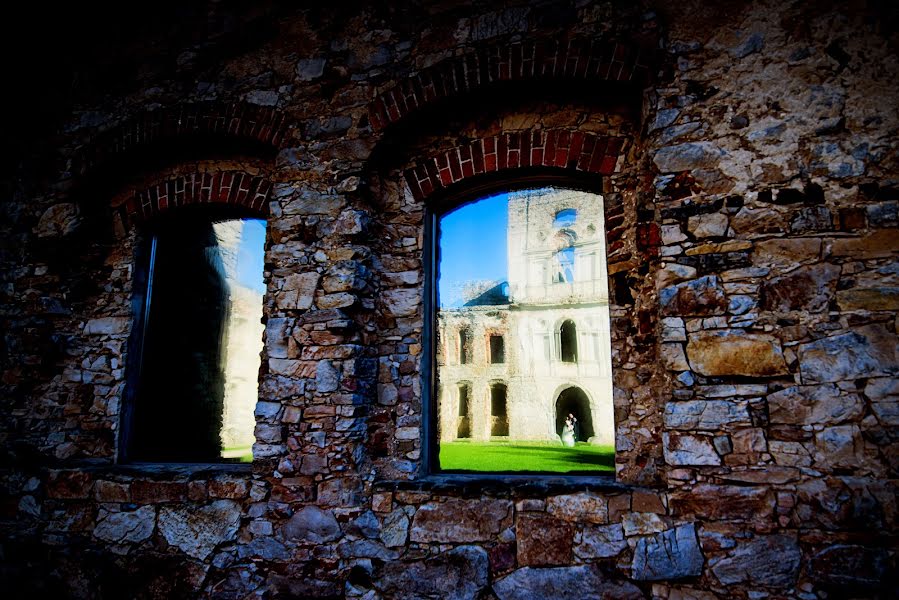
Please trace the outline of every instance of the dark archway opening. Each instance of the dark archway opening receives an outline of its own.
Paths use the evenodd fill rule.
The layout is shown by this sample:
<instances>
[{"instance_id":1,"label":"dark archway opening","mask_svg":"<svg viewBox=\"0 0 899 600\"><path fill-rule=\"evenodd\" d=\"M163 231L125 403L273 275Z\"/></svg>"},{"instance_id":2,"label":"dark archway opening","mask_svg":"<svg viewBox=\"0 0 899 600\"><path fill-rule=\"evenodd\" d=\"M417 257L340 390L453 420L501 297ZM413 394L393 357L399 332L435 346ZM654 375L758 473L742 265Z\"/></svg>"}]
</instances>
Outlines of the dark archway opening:
<instances>
[{"instance_id":1,"label":"dark archway opening","mask_svg":"<svg viewBox=\"0 0 899 600\"><path fill-rule=\"evenodd\" d=\"M567 320L562 323L560 330L560 355L562 362L577 362L577 336L575 323L571 320Z\"/></svg>"},{"instance_id":2,"label":"dark archway opening","mask_svg":"<svg viewBox=\"0 0 899 600\"><path fill-rule=\"evenodd\" d=\"M588 397L583 390L577 387L570 387L561 392L556 402L556 432L560 437L567 417L570 413L577 419L576 436L576 441L585 442L594 436L594 431Z\"/></svg>"}]
</instances>

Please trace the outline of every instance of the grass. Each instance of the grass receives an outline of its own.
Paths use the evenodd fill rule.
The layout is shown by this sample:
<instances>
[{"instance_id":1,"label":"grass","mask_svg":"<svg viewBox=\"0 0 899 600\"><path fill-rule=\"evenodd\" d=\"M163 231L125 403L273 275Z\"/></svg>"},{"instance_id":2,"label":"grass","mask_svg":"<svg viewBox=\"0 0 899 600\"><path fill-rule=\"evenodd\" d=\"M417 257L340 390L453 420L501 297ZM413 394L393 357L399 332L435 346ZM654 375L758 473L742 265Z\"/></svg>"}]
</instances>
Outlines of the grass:
<instances>
[{"instance_id":1,"label":"grass","mask_svg":"<svg viewBox=\"0 0 899 600\"><path fill-rule=\"evenodd\" d=\"M439 462L442 470L502 472L551 472L555 473L590 472L614 472L614 446L595 446L584 443L577 443L575 447L564 447L557 443L545 442L513 442L501 441L481 442L458 441L440 444Z\"/></svg>"},{"instance_id":2,"label":"grass","mask_svg":"<svg viewBox=\"0 0 899 600\"><path fill-rule=\"evenodd\" d=\"M224 448L221 455L223 458L235 460L235 462L244 463L251 463L253 459L252 448L251 444L246 446Z\"/></svg>"}]
</instances>

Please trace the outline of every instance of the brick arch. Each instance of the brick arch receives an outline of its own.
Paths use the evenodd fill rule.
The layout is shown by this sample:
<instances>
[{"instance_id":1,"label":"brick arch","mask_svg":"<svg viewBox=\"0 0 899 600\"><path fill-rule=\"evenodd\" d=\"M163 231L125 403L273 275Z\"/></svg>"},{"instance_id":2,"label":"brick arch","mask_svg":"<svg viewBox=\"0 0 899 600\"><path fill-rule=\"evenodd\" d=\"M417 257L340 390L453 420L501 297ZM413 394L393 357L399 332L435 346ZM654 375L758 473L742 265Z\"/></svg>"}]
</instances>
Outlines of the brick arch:
<instances>
[{"instance_id":1,"label":"brick arch","mask_svg":"<svg viewBox=\"0 0 899 600\"><path fill-rule=\"evenodd\" d=\"M618 167L619 159L624 153L629 138L562 129L504 132L492 136L476 139L421 161L415 166L404 171L404 177L414 198L422 202L436 192L466 179L495 172L532 167L548 167L565 171L612 175Z\"/></svg>"},{"instance_id":2,"label":"brick arch","mask_svg":"<svg viewBox=\"0 0 899 600\"><path fill-rule=\"evenodd\" d=\"M653 79L652 66L656 61L654 48L646 44L627 43L600 39L575 37L568 39L551 39L496 43L466 54L446 59L411 76L376 96L369 105L369 116L373 128L377 131L402 120L410 114L441 99L466 94L501 81L586 81L591 82L614 81L629 81L645 85Z\"/></svg>"},{"instance_id":3,"label":"brick arch","mask_svg":"<svg viewBox=\"0 0 899 600\"><path fill-rule=\"evenodd\" d=\"M70 170L74 176L84 176L94 169L121 155L166 140L204 136L222 137L259 143L277 150L284 142L290 127L289 121L282 112L272 107L256 105L243 102L197 102L179 104L141 113L111 129L99 133L74 153Z\"/></svg>"},{"instance_id":4,"label":"brick arch","mask_svg":"<svg viewBox=\"0 0 899 600\"><path fill-rule=\"evenodd\" d=\"M113 203L113 210L126 226L179 207L201 204L229 205L242 208L261 217L267 216L272 186L271 181L265 176L237 170L222 170L223 171L187 173L155 184L118 197Z\"/></svg>"}]
</instances>

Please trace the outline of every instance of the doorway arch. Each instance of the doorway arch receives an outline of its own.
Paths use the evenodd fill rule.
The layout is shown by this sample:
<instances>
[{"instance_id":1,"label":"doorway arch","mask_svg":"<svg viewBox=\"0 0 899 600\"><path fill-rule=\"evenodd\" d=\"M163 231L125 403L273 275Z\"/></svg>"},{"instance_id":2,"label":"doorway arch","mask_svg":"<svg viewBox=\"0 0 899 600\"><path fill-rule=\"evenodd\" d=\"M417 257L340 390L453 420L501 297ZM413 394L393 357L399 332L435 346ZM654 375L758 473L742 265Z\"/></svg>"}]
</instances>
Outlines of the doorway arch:
<instances>
[{"instance_id":1,"label":"doorway arch","mask_svg":"<svg viewBox=\"0 0 899 600\"><path fill-rule=\"evenodd\" d=\"M590 407L590 402L586 393L580 387L572 386L566 388L560 392L555 403L556 419L556 435L561 435L567 416L571 413L577 420L578 426L576 441L586 442L595 435Z\"/></svg>"}]
</instances>

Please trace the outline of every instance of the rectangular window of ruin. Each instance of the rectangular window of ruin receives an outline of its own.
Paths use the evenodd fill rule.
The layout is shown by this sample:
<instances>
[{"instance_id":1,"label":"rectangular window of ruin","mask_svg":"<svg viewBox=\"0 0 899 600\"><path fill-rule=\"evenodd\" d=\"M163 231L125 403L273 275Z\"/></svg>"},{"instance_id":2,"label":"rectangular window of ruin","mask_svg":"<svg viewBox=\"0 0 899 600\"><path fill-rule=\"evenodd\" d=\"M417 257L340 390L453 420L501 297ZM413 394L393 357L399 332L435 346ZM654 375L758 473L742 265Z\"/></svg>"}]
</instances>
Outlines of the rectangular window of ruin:
<instances>
[{"instance_id":1,"label":"rectangular window of ruin","mask_svg":"<svg viewBox=\"0 0 899 600\"><path fill-rule=\"evenodd\" d=\"M459 331L458 343L459 345L459 364L469 364L471 360L470 333L466 328Z\"/></svg>"},{"instance_id":2,"label":"rectangular window of ruin","mask_svg":"<svg viewBox=\"0 0 899 600\"><path fill-rule=\"evenodd\" d=\"M490 349L490 362L493 364L501 364L505 362L505 357L504 338L500 335L491 335L489 339Z\"/></svg>"},{"instance_id":3,"label":"rectangular window of ruin","mask_svg":"<svg viewBox=\"0 0 899 600\"><path fill-rule=\"evenodd\" d=\"M496 383L490 386L491 408L491 436L508 436L509 431L507 413L507 387L501 383Z\"/></svg>"},{"instance_id":4,"label":"rectangular window of ruin","mask_svg":"<svg viewBox=\"0 0 899 600\"><path fill-rule=\"evenodd\" d=\"M129 397L125 417L125 460L144 462L251 462L262 336L263 264L266 222L256 219L212 219L183 214L154 225L149 232L143 276L147 284L135 322L140 325L129 358Z\"/></svg>"},{"instance_id":5,"label":"rectangular window of ruin","mask_svg":"<svg viewBox=\"0 0 899 600\"><path fill-rule=\"evenodd\" d=\"M434 368L428 385L434 397L432 414L436 417L432 470L459 472L608 473L614 472L614 430L611 372L611 349L578 348L578 341L609 343L609 308L602 196L588 192L547 187L482 197L435 215L436 256L434 280L436 302L432 320L436 339L457 339L459 361L448 362L432 348ZM473 352L472 335L487 336L486 352ZM503 383L491 380L501 373Z\"/></svg>"}]
</instances>

